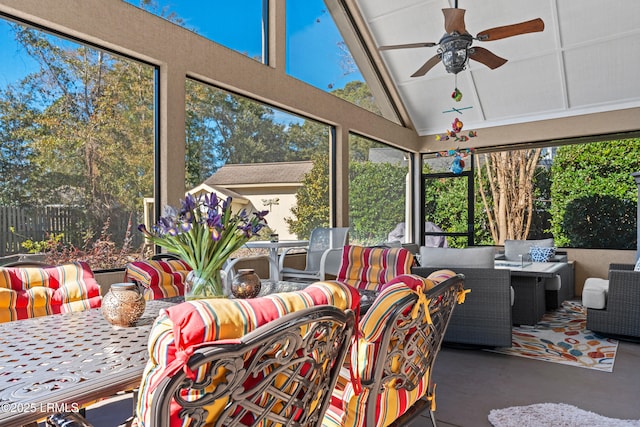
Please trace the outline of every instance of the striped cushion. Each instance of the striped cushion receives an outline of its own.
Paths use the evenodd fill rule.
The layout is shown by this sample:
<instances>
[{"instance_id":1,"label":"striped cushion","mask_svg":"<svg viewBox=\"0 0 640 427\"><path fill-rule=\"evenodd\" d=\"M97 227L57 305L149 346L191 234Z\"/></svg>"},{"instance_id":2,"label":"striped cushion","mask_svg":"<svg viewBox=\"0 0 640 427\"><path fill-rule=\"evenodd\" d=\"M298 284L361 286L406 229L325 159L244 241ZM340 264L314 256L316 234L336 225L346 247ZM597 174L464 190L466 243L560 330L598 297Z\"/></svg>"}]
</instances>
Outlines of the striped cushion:
<instances>
[{"instance_id":1,"label":"striped cushion","mask_svg":"<svg viewBox=\"0 0 640 427\"><path fill-rule=\"evenodd\" d=\"M336 279L359 289L380 290L382 285L402 274L409 274L414 261L414 256L409 250L402 248L374 248L348 245L343 248L341 266Z\"/></svg>"},{"instance_id":2,"label":"striped cushion","mask_svg":"<svg viewBox=\"0 0 640 427\"><path fill-rule=\"evenodd\" d=\"M358 312L360 299L358 292L349 286L334 282L317 282L300 291L275 294L264 297L251 299L228 299L224 298L190 301L172 307L161 312L150 333L149 346L150 358L145 369L140 389L137 411L139 425L151 427L150 408L155 388L159 381L183 368L185 362L199 344L221 340L238 338L283 315L304 308L319 305L330 304L343 309L351 308ZM207 407L210 419L215 419L224 402L218 401ZM171 427L184 425L177 415L178 407L171 407L170 422Z\"/></svg>"},{"instance_id":3,"label":"striped cushion","mask_svg":"<svg viewBox=\"0 0 640 427\"><path fill-rule=\"evenodd\" d=\"M125 271L125 281L136 281L142 284L147 290L144 297L149 300L166 298L183 295L184 293L184 282L187 275L191 269L186 262L179 260L169 260L163 261L150 260L146 261L136 261L128 264Z\"/></svg>"},{"instance_id":4,"label":"striped cushion","mask_svg":"<svg viewBox=\"0 0 640 427\"><path fill-rule=\"evenodd\" d=\"M448 270L440 270L425 278L415 275L402 275L390 282L381 292L360 322L361 337L357 347L352 347L350 361L351 366L357 366L362 384L372 381L376 364L382 363L380 357L385 358L388 353L387 349L379 348L384 324L392 313L392 306L406 296L414 292L419 285L426 291L455 274ZM343 368L330 405L322 423L323 427L335 427L339 426L362 427L366 425L366 415L367 399L372 391L365 386L360 394L356 394L349 369ZM416 389L409 391L403 388L396 388L391 384L386 384L383 391L377 398L375 426L387 426L403 414L420 398L427 392L430 379L428 371Z\"/></svg>"},{"instance_id":5,"label":"striped cushion","mask_svg":"<svg viewBox=\"0 0 640 427\"><path fill-rule=\"evenodd\" d=\"M95 279L90 267L85 262L76 262L55 267L14 267L0 268L0 323L15 320L76 311L81 311L101 306L100 286Z\"/></svg>"}]
</instances>

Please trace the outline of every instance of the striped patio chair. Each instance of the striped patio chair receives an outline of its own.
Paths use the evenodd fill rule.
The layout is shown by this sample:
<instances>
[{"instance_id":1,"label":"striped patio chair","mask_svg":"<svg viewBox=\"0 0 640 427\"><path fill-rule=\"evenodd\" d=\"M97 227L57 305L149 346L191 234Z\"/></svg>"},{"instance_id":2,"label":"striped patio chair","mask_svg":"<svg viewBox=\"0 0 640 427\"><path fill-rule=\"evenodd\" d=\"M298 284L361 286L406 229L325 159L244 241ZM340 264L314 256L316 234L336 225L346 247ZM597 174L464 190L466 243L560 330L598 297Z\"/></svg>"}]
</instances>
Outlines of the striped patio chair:
<instances>
[{"instance_id":1,"label":"striped patio chair","mask_svg":"<svg viewBox=\"0 0 640 427\"><path fill-rule=\"evenodd\" d=\"M184 283L187 275L191 269L186 262L176 259L152 260L143 261L135 261L128 264L125 270L125 281L136 281L145 287L145 299L149 300L160 299L184 295Z\"/></svg>"},{"instance_id":2,"label":"striped patio chair","mask_svg":"<svg viewBox=\"0 0 640 427\"><path fill-rule=\"evenodd\" d=\"M243 337L261 326L294 312L320 305L330 305L343 310L351 309L357 313L359 309L359 295L356 290L342 284L330 282L317 282L300 291L280 293L253 299L229 299L225 298L190 301L171 307L160 315L151 331L149 342L150 359L145 370L140 389L137 411L139 425L147 427L165 425L182 425L179 405L174 401L168 410L167 423L163 424L155 416L152 407L155 399L158 399L157 388L160 382L182 370L189 369L185 364L196 349L208 343L223 342ZM206 419L215 419L221 412L226 404L222 399L210 399L200 407L206 412ZM186 400L198 398L205 391L189 390L183 395ZM200 381L206 369L195 371Z\"/></svg>"},{"instance_id":3,"label":"striped patio chair","mask_svg":"<svg viewBox=\"0 0 640 427\"><path fill-rule=\"evenodd\" d=\"M414 261L414 256L409 250L399 247L388 248L384 247L367 247L348 245L343 247L341 265L336 280L359 289L374 290L380 290L389 281L402 274L410 274Z\"/></svg>"},{"instance_id":4,"label":"striped patio chair","mask_svg":"<svg viewBox=\"0 0 640 427\"><path fill-rule=\"evenodd\" d=\"M450 316L455 305L464 301L463 276L442 269L426 279L416 275L401 275L387 283L360 322L359 342L351 348L351 354L342 370L329 408L322 423L323 427L365 427L397 425L405 425L409 418L429 407L434 427L435 387L431 382L433 368Z\"/></svg>"},{"instance_id":5,"label":"striped patio chair","mask_svg":"<svg viewBox=\"0 0 640 427\"><path fill-rule=\"evenodd\" d=\"M101 306L101 291L92 271L86 262L75 262L58 266L36 267L32 266L20 267L0 267L0 322L4 322L61 313L80 311Z\"/></svg>"}]
</instances>

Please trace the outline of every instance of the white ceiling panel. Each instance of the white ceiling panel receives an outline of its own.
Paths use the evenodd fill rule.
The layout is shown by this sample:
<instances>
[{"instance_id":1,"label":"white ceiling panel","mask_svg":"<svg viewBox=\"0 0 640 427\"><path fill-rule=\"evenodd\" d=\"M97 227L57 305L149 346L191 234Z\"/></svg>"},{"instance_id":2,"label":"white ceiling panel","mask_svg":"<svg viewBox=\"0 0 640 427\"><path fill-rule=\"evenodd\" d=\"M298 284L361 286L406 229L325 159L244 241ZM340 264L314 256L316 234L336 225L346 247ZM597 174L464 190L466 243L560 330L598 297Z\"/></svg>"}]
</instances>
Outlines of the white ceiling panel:
<instances>
[{"instance_id":1,"label":"white ceiling panel","mask_svg":"<svg viewBox=\"0 0 640 427\"><path fill-rule=\"evenodd\" d=\"M615 40L584 46L566 51L564 56L568 85L569 103L571 107L583 107L637 99L640 92L640 80L638 76L638 60L634 60L631 64L628 57L639 54L640 50L640 34L625 39L625 43ZM600 65L597 67L592 66L594 62ZM607 84L602 84L603 80Z\"/></svg>"},{"instance_id":2,"label":"white ceiling panel","mask_svg":"<svg viewBox=\"0 0 640 427\"><path fill-rule=\"evenodd\" d=\"M582 0L557 0L560 33L563 45L568 46L578 45L601 39L621 39L627 33L640 31L639 23L640 19L640 1L634 0Z\"/></svg>"},{"instance_id":3,"label":"white ceiling panel","mask_svg":"<svg viewBox=\"0 0 640 427\"><path fill-rule=\"evenodd\" d=\"M565 97L562 88L561 73L557 58L553 53L536 59L510 62L508 67L504 66L494 70L486 69L472 73L487 121L497 121L525 116L529 114L538 115L547 111L559 111L565 107ZM537 70L532 74L530 70Z\"/></svg>"}]
</instances>

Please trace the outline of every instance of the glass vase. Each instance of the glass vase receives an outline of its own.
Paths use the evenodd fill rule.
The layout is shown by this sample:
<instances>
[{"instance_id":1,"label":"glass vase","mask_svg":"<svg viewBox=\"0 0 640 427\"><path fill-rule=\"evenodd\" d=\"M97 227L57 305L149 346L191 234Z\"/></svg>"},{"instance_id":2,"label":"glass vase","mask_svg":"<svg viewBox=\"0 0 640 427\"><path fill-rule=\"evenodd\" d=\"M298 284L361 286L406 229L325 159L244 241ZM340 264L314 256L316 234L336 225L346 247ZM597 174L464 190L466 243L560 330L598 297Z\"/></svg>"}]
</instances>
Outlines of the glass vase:
<instances>
[{"instance_id":1,"label":"glass vase","mask_svg":"<svg viewBox=\"0 0 640 427\"><path fill-rule=\"evenodd\" d=\"M200 270L191 270L186 277L184 287L184 296L186 301L200 299L227 297L230 295L226 285L226 273L221 270L214 270L211 274L205 275Z\"/></svg>"}]
</instances>

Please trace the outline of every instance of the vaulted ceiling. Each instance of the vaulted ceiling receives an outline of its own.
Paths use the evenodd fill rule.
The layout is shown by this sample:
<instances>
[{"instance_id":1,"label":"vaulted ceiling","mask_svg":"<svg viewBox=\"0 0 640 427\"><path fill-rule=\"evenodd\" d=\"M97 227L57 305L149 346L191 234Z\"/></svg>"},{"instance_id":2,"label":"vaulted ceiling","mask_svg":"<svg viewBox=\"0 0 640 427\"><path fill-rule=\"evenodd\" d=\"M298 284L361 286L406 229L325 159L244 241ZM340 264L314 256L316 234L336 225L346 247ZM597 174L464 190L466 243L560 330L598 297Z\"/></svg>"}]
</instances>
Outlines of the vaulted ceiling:
<instances>
[{"instance_id":1,"label":"vaulted ceiling","mask_svg":"<svg viewBox=\"0 0 640 427\"><path fill-rule=\"evenodd\" d=\"M640 80L638 73L640 64L640 0L458 0L343 0L352 17L351 23L361 35L357 43L348 43L352 50L365 49L377 74L388 87L388 93L397 97L395 107L408 126L423 136L441 134L450 128L455 116L463 120L465 129L478 129L630 109L640 121ZM438 47L423 47L380 51L379 46L426 42L438 42L444 33L443 9L456 6L466 10L465 19L467 31L474 36L485 29L541 18L545 24L544 31L484 42L474 40L472 45L482 47L507 60L506 64L493 70L478 62L469 61L467 69L456 75L446 72L441 62L420 78L410 76L437 52ZM456 87L463 93L462 101L456 103L450 96ZM456 107L460 112L446 112ZM640 122L634 124L636 130L640 128ZM362 55L354 53L356 60Z\"/></svg>"}]
</instances>

